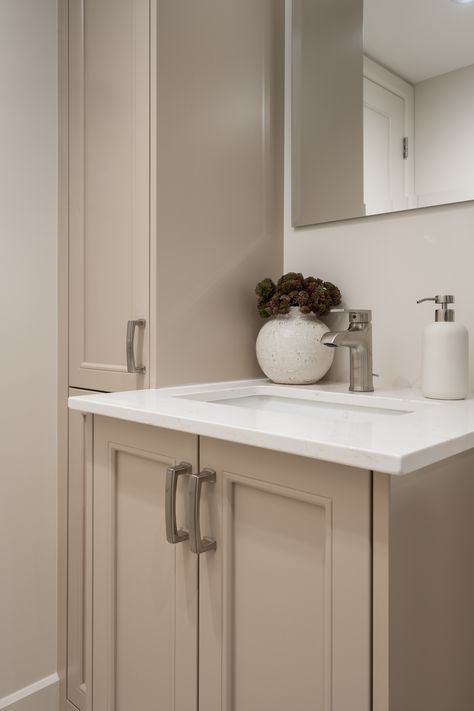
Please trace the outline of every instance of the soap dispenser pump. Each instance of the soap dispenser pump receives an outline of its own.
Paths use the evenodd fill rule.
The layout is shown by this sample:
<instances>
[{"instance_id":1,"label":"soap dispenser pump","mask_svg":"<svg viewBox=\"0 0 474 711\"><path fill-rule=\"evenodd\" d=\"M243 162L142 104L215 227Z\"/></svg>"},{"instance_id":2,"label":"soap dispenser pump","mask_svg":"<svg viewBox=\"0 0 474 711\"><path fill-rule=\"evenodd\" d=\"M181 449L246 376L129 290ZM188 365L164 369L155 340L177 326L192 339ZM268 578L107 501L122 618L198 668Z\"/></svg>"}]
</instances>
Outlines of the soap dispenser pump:
<instances>
[{"instance_id":1,"label":"soap dispenser pump","mask_svg":"<svg viewBox=\"0 0 474 711\"><path fill-rule=\"evenodd\" d=\"M422 392L426 398L457 400L466 398L469 390L469 349L468 332L465 326L455 322L453 309L447 306L454 303L454 295L438 295L438 296L421 299L417 302L433 301L442 307L435 312L435 322L425 327L423 337L422 374Z\"/></svg>"}]
</instances>

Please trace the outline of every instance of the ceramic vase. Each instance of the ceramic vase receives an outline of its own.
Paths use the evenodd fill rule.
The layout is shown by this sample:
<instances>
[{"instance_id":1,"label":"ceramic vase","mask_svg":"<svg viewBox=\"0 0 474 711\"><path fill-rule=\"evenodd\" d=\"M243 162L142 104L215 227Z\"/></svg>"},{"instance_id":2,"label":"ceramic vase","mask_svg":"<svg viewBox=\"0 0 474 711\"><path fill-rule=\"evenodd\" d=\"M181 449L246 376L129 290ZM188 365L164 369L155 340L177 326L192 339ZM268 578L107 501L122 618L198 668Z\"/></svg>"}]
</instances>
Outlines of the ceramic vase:
<instances>
[{"instance_id":1,"label":"ceramic vase","mask_svg":"<svg viewBox=\"0 0 474 711\"><path fill-rule=\"evenodd\" d=\"M256 345L257 360L262 370L269 379L276 383L285 384L310 384L319 381L328 371L333 361L335 350L320 343L321 336L330 329L312 314L303 314L298 307L291 307L288 314L273 317L264 324L258 335Z\"/></svg>"}]
</instances>

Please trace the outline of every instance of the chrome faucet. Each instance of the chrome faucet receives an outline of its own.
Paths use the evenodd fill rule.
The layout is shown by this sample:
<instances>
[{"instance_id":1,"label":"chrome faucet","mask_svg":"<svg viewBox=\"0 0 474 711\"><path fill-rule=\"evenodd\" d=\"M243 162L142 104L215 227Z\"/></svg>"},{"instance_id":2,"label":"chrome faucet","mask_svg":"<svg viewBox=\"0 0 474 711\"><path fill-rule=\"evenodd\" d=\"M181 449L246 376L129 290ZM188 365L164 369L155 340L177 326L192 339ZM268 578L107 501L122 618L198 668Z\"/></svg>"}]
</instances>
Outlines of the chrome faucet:
<instances>
[{"instance_id":1,"label":"chrome faucet","mask_svg":"<svg viewBox=\"0 0 474 711\"><path fill-rule=\"evenodd\" d=\"M374 390L373 383L372 360L372 329L371 320L372 314L370 310L350 309L334 309L333 312L344 311L349 312L349 326L347 330L343 331L325 333L321 338L321 343L329 347L337 347L341 346L348 347L350 351L350 385L349 390L355 392L370 392Z\"/></svg>"}]
</instances>

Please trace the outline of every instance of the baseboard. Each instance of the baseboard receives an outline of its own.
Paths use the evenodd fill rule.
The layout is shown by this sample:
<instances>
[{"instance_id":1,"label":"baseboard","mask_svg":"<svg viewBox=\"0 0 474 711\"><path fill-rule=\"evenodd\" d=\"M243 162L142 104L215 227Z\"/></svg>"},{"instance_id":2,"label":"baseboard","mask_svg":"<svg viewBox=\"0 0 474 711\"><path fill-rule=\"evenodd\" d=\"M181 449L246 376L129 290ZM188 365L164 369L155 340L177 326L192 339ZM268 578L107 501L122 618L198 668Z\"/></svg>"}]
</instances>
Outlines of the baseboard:
<instances>
[{"instance_id":1,"label":"baseboard","mask_svg":"<svg viewBox=\"0 0 474 711\"><path fill-rule=\"evenodd\" d=\"M57 672L7 696L0 700L0 710L5 711L59 711L59 678Z\"/></svg>"}]
</instances>

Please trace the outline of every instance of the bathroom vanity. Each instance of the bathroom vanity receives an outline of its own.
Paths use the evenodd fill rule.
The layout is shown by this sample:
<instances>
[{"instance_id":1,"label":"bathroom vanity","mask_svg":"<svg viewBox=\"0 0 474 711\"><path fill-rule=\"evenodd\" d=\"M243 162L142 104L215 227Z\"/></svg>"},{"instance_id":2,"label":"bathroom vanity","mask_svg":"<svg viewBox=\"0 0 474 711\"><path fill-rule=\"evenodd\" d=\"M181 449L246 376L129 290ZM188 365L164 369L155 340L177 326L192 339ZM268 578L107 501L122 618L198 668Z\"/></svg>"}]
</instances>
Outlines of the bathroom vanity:
<instances>
[{"instance_id":1,"label":"bathroom vanity","mask_svg":"<svg viewBox=\"0 0 474 711\"><path fill-rule=\"evenodd\" d=\"M401 121L403 134L389 144L400 148L396 159L403 195L384 195L381 206L363 197L363 85L399 98L399 110L408 116L406 82L400 83L362 53L362 3L293 3L293 86L284 88L284 41L290 18L283 0L164 2L153 0L60 0L58 4L60 103L59 523L58 649L61 711L470 711L474 708L473 531L474 402L430 403L409 391L350 396L344 387L280 388L258 380L155 390L170 383L253 377L258 373L253 346L260 323L251 298L257 280L283 273L284 94L293 96L293 222L296 227L352 217L436 204L446 194L425 186L414 202L412 122ZM335 41L316 41L322 13L331 21ZM446 202L473 197L448 190ZM340 38L351 37L349 52L342 52Z\"/></svg>"},{"instance_id":2,"label":"bathroom vanity","mask_svg":"<svg viewBox=\"0 0 474 711\"><path fill-rule=\"evenodd\" d=\"M474 481L474 399L456 403L429 402L410 391L356 395L345 392L344 386L279 387L262 380L85 396L70 398L71 418L85 430L84 468L76 471L75 495L84 492L85 583L82 603L69 608L83 626L86 704L89 711L159 708L178 711L289 711L425 711L464 711L472 707L474 688L470 665L474 647L472 546ZM70 502L70 514L78 504L78 496Z\"/></svg>"}]
</instances>

